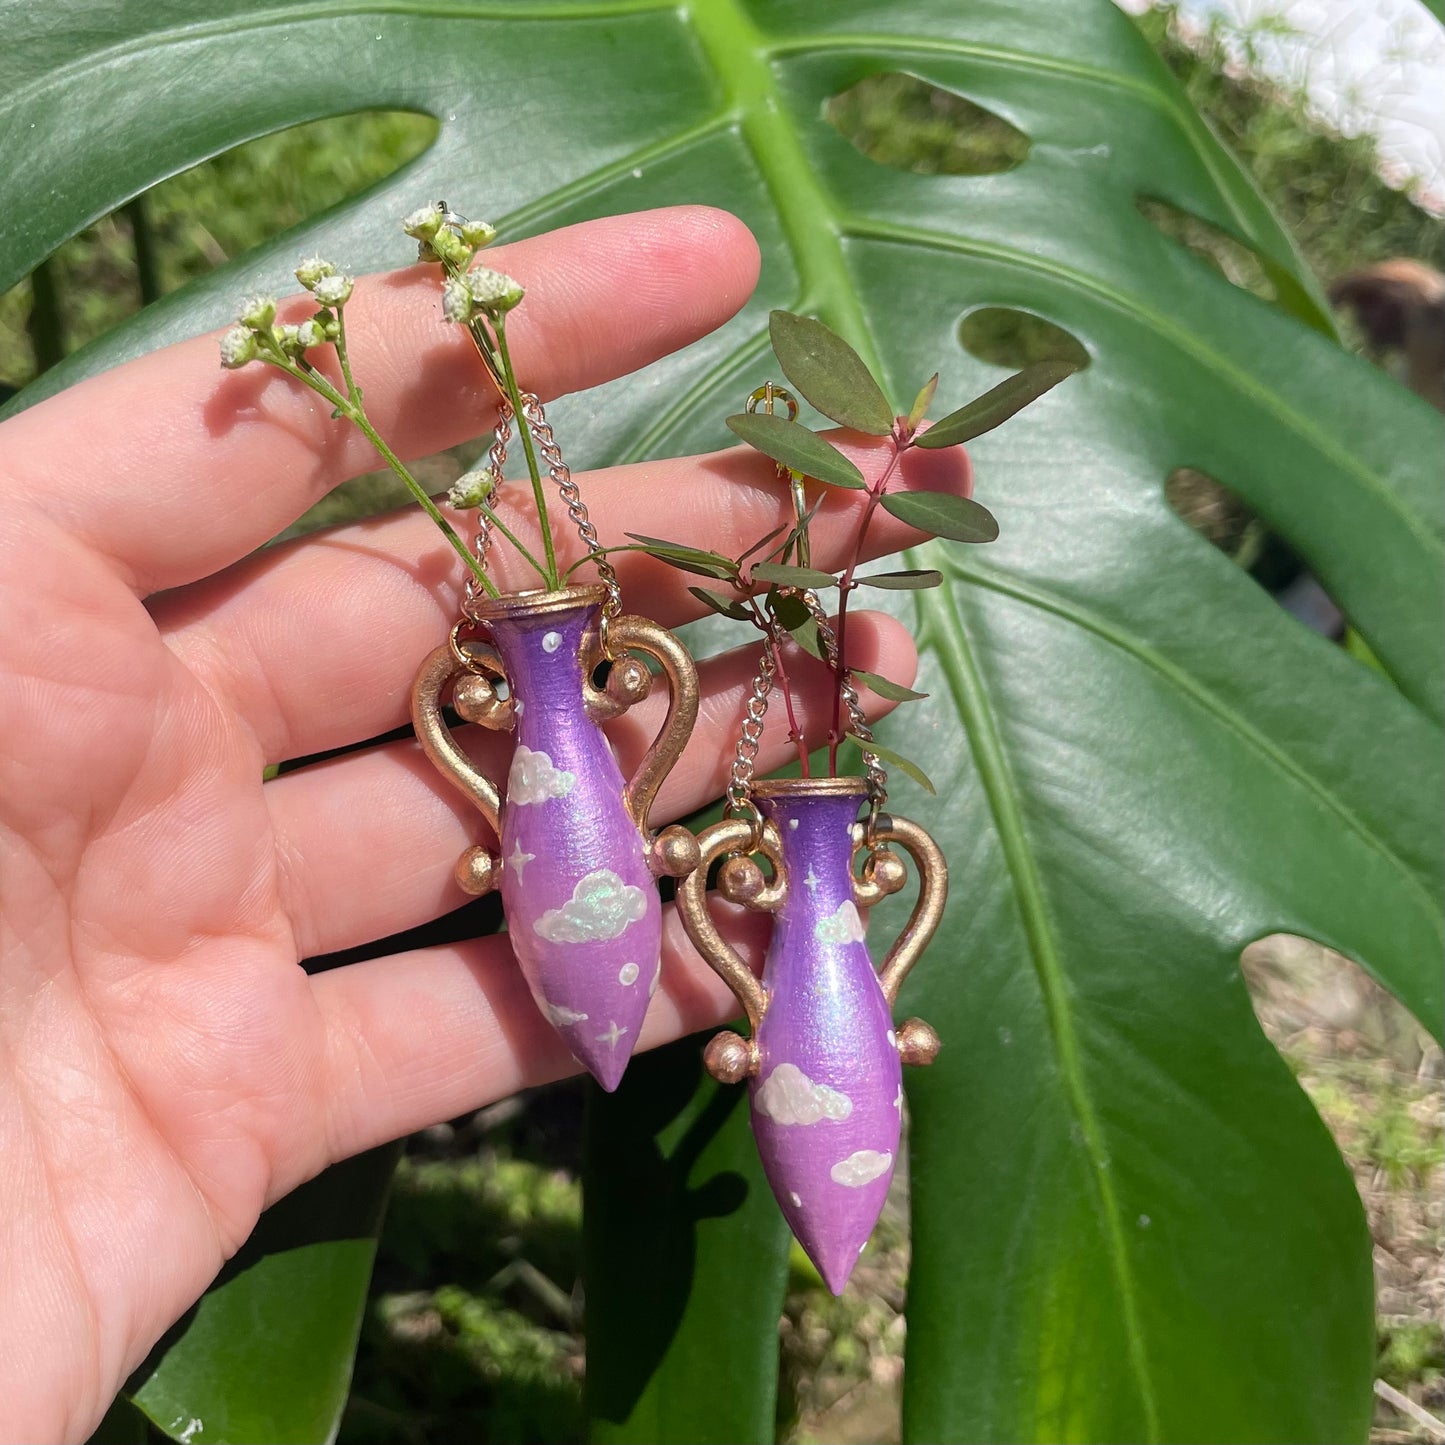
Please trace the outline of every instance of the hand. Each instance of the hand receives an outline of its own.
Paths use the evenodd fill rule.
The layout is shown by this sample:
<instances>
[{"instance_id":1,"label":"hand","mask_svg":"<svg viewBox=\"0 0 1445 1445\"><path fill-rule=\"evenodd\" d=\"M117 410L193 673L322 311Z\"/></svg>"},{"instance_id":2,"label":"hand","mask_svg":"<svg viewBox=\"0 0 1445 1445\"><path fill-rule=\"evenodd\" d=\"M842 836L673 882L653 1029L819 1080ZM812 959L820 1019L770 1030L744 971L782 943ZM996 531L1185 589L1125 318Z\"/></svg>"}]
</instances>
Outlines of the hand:
<instances>
[{"instance_id":1,"label":"hand","mask_svg":"<svg viewBox=\"0 0 1445 1445\"><path fill-rule=\"evenodd\" d=\"M377 464L365 442L300 385L268 369L221 373L214 338L197 338L117 369L35 407L0 427L0 859L0 1439L83 1439L155 1339L194 1301L270 1203L335 1160L576 1068L524 988L502 936L306 975L298 960L387 936L461 904L450 870L480 822L410 743L373 746L263 783L266 765L370 739L404 722L412 672L454 620L459 569L449 548L416 508L254 553L336 483ZM759 267L751 236L726 214L689 207L587 224L499 249L495 261L529 287L513 327L519 374L544 397L598 384L648 363L718 326L747 300ZM439 324L435 272L419 268L362 282L347 311L354 363L374 421L404 457L431 453L485 431L491 411L478 360L459 331ZM785 519L785 495L764 458L737 449L714 457L639 464L579 478L604 541L639 529L736 553ZM721 794L756 645L705 663L700 726L658 803L660 818L679 817ZM661 988L642 1039L645 1048L728 1017L733 1001L669 919ZM629 608L676 625L699 611L679 573L627 553L618 559ZM907 632L887 617L859 613L848 635L859 664L909 682L916 662ZM851 492L823 508L814 547L831 566L856 520ZM615 725L625 769L657 725L649 703ZM919 453L938 474L921 485L961 487L967 463L959 453ZM802 708L815 736L826 724L826 681L817 669ZM881 553L916 539L891 518L870 540ZM784 761L783 730L771 728L760 766ZM866 472L881 454L862 438L849 448Z\"/></svg>"}]
</instances>

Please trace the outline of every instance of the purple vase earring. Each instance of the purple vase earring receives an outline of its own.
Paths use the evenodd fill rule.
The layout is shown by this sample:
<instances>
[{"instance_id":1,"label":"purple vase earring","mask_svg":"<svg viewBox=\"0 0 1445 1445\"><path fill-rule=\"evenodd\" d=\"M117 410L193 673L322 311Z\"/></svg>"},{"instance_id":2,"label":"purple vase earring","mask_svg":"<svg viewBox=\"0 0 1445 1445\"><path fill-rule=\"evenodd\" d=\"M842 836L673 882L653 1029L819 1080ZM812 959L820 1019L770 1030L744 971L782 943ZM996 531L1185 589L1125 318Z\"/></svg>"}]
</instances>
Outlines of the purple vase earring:
<instances>
[{"instance_id":1,"label":"purple vase earring","mask_svg":"<svg viewBox=\"0 0 1445 1445\"><path fill-rule=\"evenodd\" d=\"M746 1013L751 1038L727 1031L714 1036L704 1055L709 1072L723 1083L749 1081L752 1125L765 1173L793 1232L835 1294L841 1293L881 1211L898 1155L903 1100L901 1063L929 1064L940 1047L934 1029L916 1018L894 1027L892 1012L900 986L937 928L946 898L947 872L941 852L921 826L883 813L887 782L878 756L865 753L868 776L752 781L752 768L775 667L774 636L766 642L729 788L729 817L700 833L700 866L679 886L678 903L686 931L703 957L730 986ZM707 909L706 879L711 863L721 857L717 887L726 899L775 916L761 980L756 977L721 937ZM864 939L866 910L906 882L906 867L892 844L912 855L919 877L919 895L908 924L876 973ZM871 738L851 686L845 693L855 736ZM826 649L835 645L816 595L805 593ZM769 879L753 854L771 864Z\"/></svg>"},{"instance_id":2,"label":"purple vase earring","mask_svg":"<svg viewBox=\"0 0 1445 1445\"><path fill-rule=\"evenodd\" d=\"M622 614L618 586L536 397L523 394L523 419L600 573L600 584L486 597L469 581L461 622L421 667L413 689L412 712L418 738L432 763L476 805L500 844L498 855L480 843L463 853L455 870L459 884L474 895L500 887L512 947L538 1006L605 1090L615 1090L629 1059L660 972L661 912L655 879L689 873L700 855L693 834L678 825L655 834L648 819L652 801L691 733L698 707L696 669L674 634L645 618ZM670 691L666 719L633 778L626 782L601 725L647 697L654 675L635 652L655 658ZM478 769L449 730L441 712L447 696L463 720L514 734L516 744L502 789ZM488 464L499 484L513 415L505 402ZM490 528L479 524L475 554L485 562Z\"/></svg>"}]
</instances>

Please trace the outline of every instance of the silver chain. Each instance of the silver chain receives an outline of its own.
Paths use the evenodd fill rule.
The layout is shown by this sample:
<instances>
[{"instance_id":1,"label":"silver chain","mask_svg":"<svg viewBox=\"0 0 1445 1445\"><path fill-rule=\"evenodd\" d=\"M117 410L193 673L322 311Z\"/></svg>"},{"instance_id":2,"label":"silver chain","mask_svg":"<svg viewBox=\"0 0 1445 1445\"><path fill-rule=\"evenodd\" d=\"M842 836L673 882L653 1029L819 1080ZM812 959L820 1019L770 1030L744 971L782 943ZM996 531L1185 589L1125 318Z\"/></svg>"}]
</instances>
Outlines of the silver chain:
<instances>
[{"instance_id":1,"label":"silver chain","mask_svg":"<svg viewBox=\"0 0 1445 1445\"><path fill-rule=\"evenodd\" d=\"M751 788L770 694L776 671L773 640L769 637L764 643L751 693L745 706L743 721L727 788L728 812L756 811L751 799Z\"/></svg>"},{"instance_id":2,"label":"silver chain","mask_svg":"<svg viewBox=\"0 0 1445 1445\"><path fill-rule=\"evenodd\" d=\"M824 657L829 666L836 666L838 651L836 637L816 591L804 590L800 594L817 626ZM843 702L849 716L851 732L863 743L872 742L873 735L850 675L845 670L840 690ZM881 808L887 794L887 774L880 757L864 748L863 754L870 801Z\"/></svg>"},{"instance_id":3,"label":"silver chain","mask_svg":"<svg viewBox=\"0 0 1445 1445\"><path fill-rule=\"evenodd\" d=\"M614 619L621 611L620 586L613 566L602 553L598 535L538 397L534 394L522 392L523 417L549 474L608 593L603 616ZM501 485L515 418L511 403L503 399L498 406L498 418L486 465L492 482L487 501L491 505ZM485 513L480 511L472 549L479 564L484 567L491 542L491 524ZM475 617L475 609L485 595L476 579L468 576L463 606L467 617Z\"/></svg>"},{"instance_id":4,"label":"silver chain","mask_svg":"<svg viewBox=\"0 0 1445 1445\"><path fill-rule=\"evenodd\" d=\"M747 703L727 789L728 813L757 811L750 795L769 697L777 669L778 630L775 622L761 650L758 671ZM836 668L838 653L837 639L816 591L797 590L817 626L821 648L828 666ZM880 757L864 748L863 753L871 811L869 828L887 798L887 774ZM862 743L872 742L873 736L849 673L843 672L840 688L841 698L848 713L851 733ZM787 406L789 419L795 418L799 408L792 394L770 382L757 389L747 399L746 410L752 414L760 404L770 416L778 399Z\"/></svg>"}]
</instances>

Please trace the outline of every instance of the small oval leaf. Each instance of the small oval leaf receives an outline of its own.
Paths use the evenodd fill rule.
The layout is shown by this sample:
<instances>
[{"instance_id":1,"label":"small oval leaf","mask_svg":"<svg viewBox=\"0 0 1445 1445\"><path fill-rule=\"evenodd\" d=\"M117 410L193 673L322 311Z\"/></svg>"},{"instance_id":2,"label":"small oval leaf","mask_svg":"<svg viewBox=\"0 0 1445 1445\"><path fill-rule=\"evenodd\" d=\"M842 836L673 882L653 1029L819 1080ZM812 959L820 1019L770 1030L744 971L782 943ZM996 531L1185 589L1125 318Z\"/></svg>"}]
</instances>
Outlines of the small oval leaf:
<instances>
[{"instance_id":1,"label":"small oval leaf","mask_svg":"<svg viewBox=\"0 0 1445 1445\"><path fill-rule=\"evenodd\" d=\"M928 694L916 691L878 674L857 669L849 669L850 677L864 685L880 697L900 702L926 699Z\"/></svg>"},{"instance_id":2,"label":"small oval leaf","mask_svg":"<svg viewBox=\"0 0 1445 1445\"><path fill-rule=\"evenodd\" d=\"M729 598L700 587L690 586L686 590L712 611L737 621L748 622L752 620L749 614L740 602L733 598Z\"/></svg>"},{"instance_id":3,"label":"small oval leaf","mask_svg":"<svg viewBox=\"0 0 1445 1445\"><path fill-rule=\"evenodd\" d=\"M1030 365L936 423L926 432L916 438L915 445L926 448L941 448L966 442L997 427L1077 370L1073 363L1051 360Z\"/></svg>"},{"instance_id":4,"label":"small oval leaf","mask_svg":"<svg viewBox=\"0 0 1445 1445\"><path fill-rule=\"evenodd\" d=\"M738 575L740 569L735 561L722 554L640 534L625 534L659 561L683 571L720 580L728 580Z\"/></svg>"},{"instance_id":5,"label":"small oval leaf","mask_svg":"<svg viewBox=\"0 0 1445 1445\"><path fill-rule=\"evenodd\" d=\"M743 440L782 465L819 481L851 489L861 489L864 485L862 474L852 462L823 438L797 423L780 416L760 414L736 414L727 418L727 426Z\"/></svg>"},{"instance_id":6,"label":"small oval leaf","mask_svg":"<svg viewBox=\"0 0 1445 1445\"><path fill-rule=\"evenodd\" d=\"M910 431L914 431L924 418L936 392L940 374L935 372L919 391L907 415L906 422Z\"/></svg>"},{"instance_id":7,"label":"small oval leaf","mask_svg":"<svg viewBox=\"0 0 1445 1445\"><path fill-rule=\"evenodd\" d=\"M833 574L813 568L765 562L756 565L750 570L753 581L772 583L803 589L824 589L838 586L838 580Z\"/></svg>"},{"instance_id":8,"label":"small oval leaf","mask_svg":"<svg viewBox=\"0 0 1445 1445\"><path fill-rule=\"evenodd\" d=\"M931 535L968 543L983 543L995 540L999 533L997 521L982 505L970 499L947 493L915 492L886 493L880 501L884 509L901 520Z\"/></svg>"},{"instance_id":9,"label":"small oval leaf","mask_svg":"<svg viewBox=\"0 0 1445 1445\"><path fill-rule=\"evenodd\" d=\"M851 732L845 736L862 751L873 754L891 766L896 767L921 786L931 795L936 795L936 788L919 766L904 756L874 741L864 741Z\"/></svg>"},{"instance_id":10,"label":"small oval leaf","mask_svg":"<svg viewBox=\"0 0 1445 1445\"><path fill-rule=\"evenodd\" d=\"M770 336L774 352L787 378L818 411L843 426L872 435L887 435L893 426L893 414L883 390L853 348L821 321L776 309L770 315Z\"/></svg>"},{"instance_id":11,"label":"small oval leaf","mask_svg":"<svg viewBox=\"0 0 1445 1445\"><path fill-rule=\"evenodd\" d=\"M855 584L889 590L922 590L940 586L943 581L942 573L929 569L910 569L855 578Z\"/></svg>"}]
</instances>

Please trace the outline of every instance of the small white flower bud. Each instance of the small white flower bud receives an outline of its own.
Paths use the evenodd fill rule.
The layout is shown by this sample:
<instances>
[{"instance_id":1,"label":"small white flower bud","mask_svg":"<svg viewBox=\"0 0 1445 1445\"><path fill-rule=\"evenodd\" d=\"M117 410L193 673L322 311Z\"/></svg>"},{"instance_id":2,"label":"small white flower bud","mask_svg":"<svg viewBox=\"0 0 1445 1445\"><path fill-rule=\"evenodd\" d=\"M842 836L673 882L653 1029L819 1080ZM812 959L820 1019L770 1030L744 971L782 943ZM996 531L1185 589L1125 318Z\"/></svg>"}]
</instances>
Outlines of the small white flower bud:
<instances>
[{"instance_id":1,"label":"small white flower bud","mask_svg":"<svg viewBox=\"0 0 1445 1445\"><path fill-rule=\"evenodd\" d=\"M483 467L466 473L459 477L449 490L447 496L448 503L455 509L464 510L477 507L489 497L494 485L493 476L489 469Z\"/></svg>"},{"instance_id":2,"label":"small white flower bud","mask_svg":"<svg viewBox=\"0 0 1445 1445\"><path fill-rule=\"evenodd\" d=\"M486 268L479 268L470 272L466 278L471 297L477 306L493 315L509 311L523 299L524 290L515 280L499 272Z\"/></svg>"},{"instance_id":3,"label":"small white flower bud","mask_svg":"<svg viewBox=\"0 0 1445 1445\"><path fill-rule=\"evenodd\" d=\"M309 319L296 328L298 350L304 350L321 344L327 339L322 325L316 319Z\"/></svg>"},{"instance_id":4,"label":"small white flower bud","mask_svg":"<svg viewBox=\"0 0 1445 1445\"><path fill-rule=\"evenodd\" d=\"M271 325L275 318L276 304L274 297L264 295L254 295L243 301L237 320L244 326L257 330L261 330Z\"/></svg>"},{"instance_id":5,"label":"small white flower bud","mask_svg":"<svg viewBox=\"0 0 1445 1445\"><path fill-rule=\"evenodd\" d=\"M229 369L236 369L255 359L258 353L255 334L246 326L237 324L224 333L220 342L220 354L222 367Z\"/></svg>"},{"instance_id":6,"label":"small white flower bud","mask_svg":"<svg viewBox=\"0 0 1445 1445\"><path fill-rule=\"evenodd\" d=\"M325 278L333 276L337 270L334 264L318 256L313 256L304 260L299 264L294 273L298 281L306 288L314 291L318 283Z\"/></svg>"},{"instance_id":7,"label":"small white flower bud","mask_svg":"<svg viewBox=\"0 0 1445 1445\"><path fill-rule=\"evenodd\" d=\"M298 356L302 350L299 338L299 328L294 325L279 325L272 328L272 335L277 346L286 356Z\"/></svg>"},{"instance_id":8,"label":"small white flower bud","mask_svg":"<svg viewBox=\"0 0 1445 1445\"><path fill-rule=\"evenodd\" d=\"M449 228L443 228L431 239L430 244L437 257L454 269L463 270L469 265L473 254L473 249L463 241L456 231Z\"/></svg>"},{"instance_id":9,"label":"small white flower bud","mask_svg":"<svg viewBox=\"0 0 1445 1445\"><path fill-rule=\"evenodd\" d=\"M458 227L460 236L466 244L474 248L481 248L489 245L496 236L496 228L484 221L461 221Z\"/></svg>"},{"instance_id":10,"label":"small white flower bud","mask_svg":"<svg viewBox=\"0 0 1445 1445\"><path fill-rule=\"evenodd\" d=\"M442 207L435 202L414 211L403 219L402 226L405 233L419 240L429 241L435 236L443 221L444 215Z\"/></svg>"},{"instance_id":11,"label":"small white flower bud","mask_svg":"<svg viewBox=\"0 0 1445 1445\"><path fill-rule=\"evenodd\" d=\"M442 294L442 308L444 317L448 322L464 324L470 320L474 311L472 295L466 282L460 278L448 276L444 284Z\"/></svg>"},{"instance_id":12,"label":"small white flower bud","mask_svg":"<svg viewBox=\"0 0 1445 1445\"><path fill-rule=\"evenodd\" d=\"M320 327L324 336L325 340L333 342L340 338L340 321L334 312L324 309L317 312L313 319Z\"/></svg>"},{"instance_id":13,"label":"small white flower bud","mask_svg":"<svg viewBox=\"0 0 1445 1445\"><path fill-rule=\"evenodd\" d=\"M319 302L330 307L341 307L350 298L354 285L352 278L338 274L329 274L320 278L311 289Z\"/></svg>"}]
</instances>

